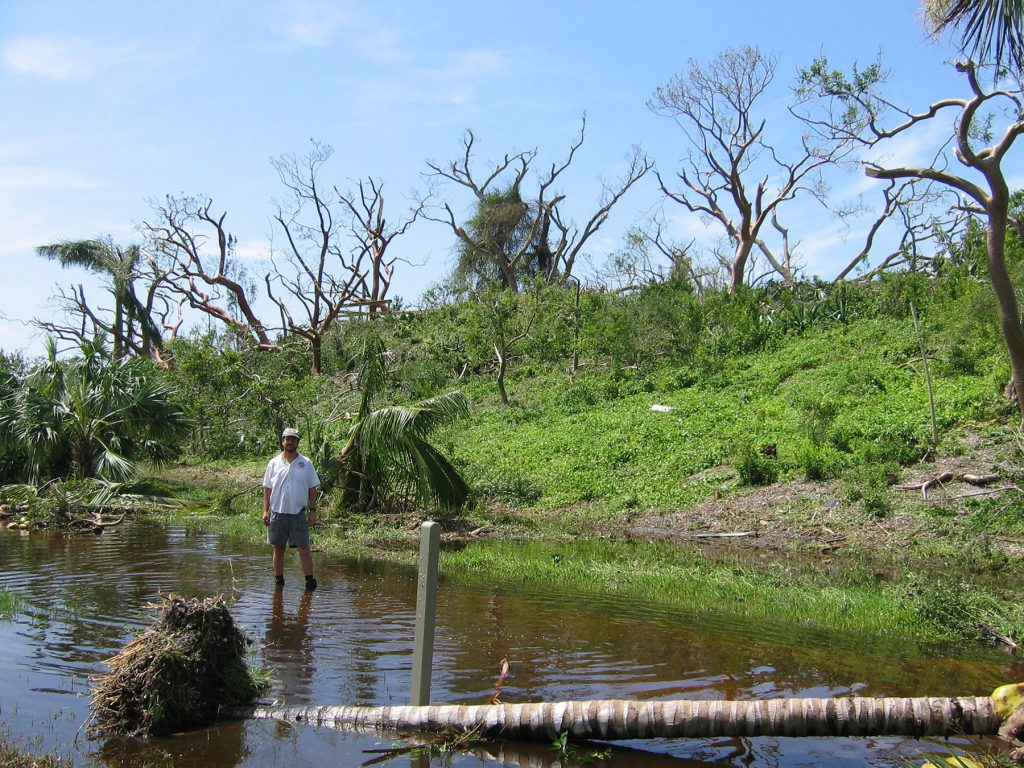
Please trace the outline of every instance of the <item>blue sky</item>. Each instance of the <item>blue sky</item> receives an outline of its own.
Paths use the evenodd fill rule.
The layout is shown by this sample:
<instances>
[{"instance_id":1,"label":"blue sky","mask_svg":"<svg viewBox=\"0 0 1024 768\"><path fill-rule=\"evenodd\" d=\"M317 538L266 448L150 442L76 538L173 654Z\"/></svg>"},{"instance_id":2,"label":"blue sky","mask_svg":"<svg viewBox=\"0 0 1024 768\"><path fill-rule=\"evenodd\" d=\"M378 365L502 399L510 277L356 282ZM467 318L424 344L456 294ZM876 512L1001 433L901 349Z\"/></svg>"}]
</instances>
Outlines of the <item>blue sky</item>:
<instances>
[{"instance_id":1,"label":"blue sky","mask_svg":"<svg viewBox=\"0 0 1024 768\"><path fill-rule=\"evenodd\" d=\"M893 73L889 93L918 108L939 97L964 95L963 83L949 65L954 49L926 37L917 0L866 0L856 3L644 1L399 2L183 0L175 3L0 0L0 234L0 349L40 352L40 336L23 322L47 314L54 284L91 283L86 274L63 269L34 255L35 246L63 239L110 235L123 244L140 241L134 227L152 216L148 200L170 193L206 194L223 211L246 259L265 257L274 198L283 194L270 158L308 150L310 138L332 145L336 151L325 173L334 185L369 176L382 180L396 214L404 196L421 187L426 162L458 158L466 129L475 132L480 165L514 151L538 147L538 169L563 158L587 113L587 139L562 183L570 211L583 221L596 209L602 181L621 175L630 146L639 145L669 175L686 148L678 126L645 107L654 89L685 69L690 58L706 63L725 48L752 43L781 57L776 82L764 108L784 143L798 131L783 114L789 88L799 68L824 52L836 65L871 61L880 50ZM401 239L402 254L417 266L399 267L392 293L413 300L451 265L452 237L443 226L425 222ZM855 246L856 232L843 244L833 217L809 209L789 222L800 240L806 273L831 277ZM595 263L620 246L625 229L641 220L658 198L650 176L625 199L588 249ZM696 219L672 212L680 237L717 237ZM863 179L850 176L832 182L838 195L864 186ZM451 191L455 211L467 211L469 201ZM918 148L904 144L898 151L912 157Z\"/></svg>"}]
</instances>

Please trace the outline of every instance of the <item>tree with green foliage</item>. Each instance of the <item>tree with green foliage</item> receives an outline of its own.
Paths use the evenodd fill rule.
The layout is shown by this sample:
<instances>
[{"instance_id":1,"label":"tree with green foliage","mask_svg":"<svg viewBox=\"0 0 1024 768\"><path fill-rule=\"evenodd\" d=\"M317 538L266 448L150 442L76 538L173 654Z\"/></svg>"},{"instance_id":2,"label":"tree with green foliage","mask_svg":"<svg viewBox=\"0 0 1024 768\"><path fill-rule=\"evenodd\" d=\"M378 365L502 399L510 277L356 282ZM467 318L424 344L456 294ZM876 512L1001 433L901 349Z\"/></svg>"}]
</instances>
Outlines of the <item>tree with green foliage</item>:
<instances>
[{"instance_id":1,"label":"tree with green foliage","mask_svg":"<svg viewBox=\"0 0 1024 768\"><path fill-rule=\"evenodd\" d=\"M539 275L546 275L552 264L553 256L549 240L550 218L538 225L540 213L522 198L517 186L487 192L478 202L475 214L466 222L464 229L466 236L459 242L459 259L454 277L474 287L498 284L509 290L516 291L524 279Z\"/></svg>"},{"instance_id":2,"label":"tree with green foliage","mask_svg":"<svg viewBox=\"0 0 1024 768\"><path fill-rule=\"evenodd\" d=\"M110 239L68 240L38 247L36 251L39 255L59 262L62 267L82 267L108 281L107 289L113 300L113 318L107 322L87 305L83 291L79 290L73 298L66 295L68 307L78 318L79 329L71 335L77 342L86 342L90 339L89 330L109 336L112 344L112 354L115 360L131 353L158 358L163 343L162 330L153 317L154 305L166 277L155 264L152 259L148 259L153 279L143 301L137 296L136 283L147 260L138 245L119 246ZM58 329L49 321L36 321L45 329L52 332Z\"/></svg>"},{"instance_id":3,"label":"tree with green foliage","mask_svg":"<svg viewBox=\"0 0 1024 768\"><path fill-rule=\"evenodd\" d=\"M46 361L14 380L0 403L0 431L5 449L23 459L22 479L38 484L53 478L97 478L122 482L137 472L139 459L168 459L186 426L182 411L157 370L146 360L129 357L114 359L99 340L82 344L79 356L59 360L53 340L48 341Z\"/></svg>"},{"instance_id":4,"label":"tree with green foliage","mask_svg":"<svg viewBox=\"0 0 1024 768\"><path fill-rule=\"evenodd\" d=\"M579 135L571 145L564 162L552 164L547 174L538 178L535 196L524 194L523 188L538 153L536 149L509 154L481 174L474 160L475 135L467 131L462 157L445 165L428 163L430 179L451 183L469 190L474 198L474 212L465 224L459 223L450 203L442 204L443 214L426 217L448 225L459 241L460 263L454 278L469 278L469 288L496 279L507 290L518 293L522 284L537 276L550 283L562 283L569 279L584 247L606 221L615 205L653 166L635 146L627 158L628 169L617 182L605 184L598 208L581 228L565 216L561 208L566 195L553 190L555 183L568 168L584 141L586 123L585 117Z\"/></svg>"},{"instance_id":5,"label":"tree with green foliage","mask_svg":"<svg viewBox=\"0 0 1024 768\"><path fill-rule=\"evenodd\" d=\"M987 89L980 83L977 64L968 60L955 65L968 81L968 97L939 99L917 113L898 106L878 93L883 79L880 69L847 74L830 68L827 58L819 58L800 74L800 92L817 100L825 112L810 123L830 139L846 143L853 139L865 147L875 147L935 119L941 113L954 112L953 135L944 141L952 145L951 158L940 147L932 165L886 167L873 160L865 160L865 174L880 180L924 179L949 187L963 197L959 206L983 218L986 223L986 267L999 309L1000 324L1011 363L1013 388L1020 412L1024 419L1024 326L1021 321L1016 292L1006 261L1006 241L1011 221L1010 210L1011 196L1002 163L1024 129L1024 88L1018 83L1010 89ZM994 120L1001 115L1005 121L1001 133L995 133ZM950 168L954 160L964 171L963 176ZM893 126L885 126L889 114L896 114Z\"/></svg>"},{"instance_id":6,"label":"tree with green foliage","mask_svg":"<svg viewBox=\"0 0 1024 768\"><path fill-rule=\"evenodd\" d=\"M343 465L343 500L346 505L367 510L382 506L386 508L409 499L423 508L431 506L457 508L466 501L470 490L458 470L429 440L430 434L438 427L468 415L468 402L461 392L453 391L407 406L375 407L374 402L385 387L387 378L386 353L379 337L372 335L365 342L359 361L360 407L340 455Z\"/></svg>"}]
</instances>

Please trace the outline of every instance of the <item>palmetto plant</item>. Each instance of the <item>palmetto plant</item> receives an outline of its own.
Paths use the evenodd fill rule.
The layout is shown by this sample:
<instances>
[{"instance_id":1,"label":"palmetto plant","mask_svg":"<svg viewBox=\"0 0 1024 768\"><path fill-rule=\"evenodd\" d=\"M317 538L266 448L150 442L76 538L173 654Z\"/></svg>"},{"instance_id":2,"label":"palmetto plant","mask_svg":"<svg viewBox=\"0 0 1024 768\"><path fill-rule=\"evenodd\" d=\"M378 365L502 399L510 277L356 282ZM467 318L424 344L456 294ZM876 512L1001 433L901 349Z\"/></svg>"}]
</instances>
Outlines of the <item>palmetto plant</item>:
<instances>
[{"instance_id":1,"label":"palmetto plant","mask_svg":"<svg viewBox=\"0 0 1024 768\"><path fill-rule=\"evenodd\" d=\"M54 342L47 342L47 359L16 383L0 403L0 438L7 443L6 448L24 459L24 479L34 483L54 478L76 478L95 477L118 482L136 473L139 458L165 459L176 438L184 431L185 417L156 371L144 359L132 358L112 359L99 340L81 345L79 356L58 361Z\"/></svg>"},{"instance_id":2,"label":"palmetto plant","mask_svg":"<svg viewBox=\"0 0 1024 768\"><path fill-rule=\"evenodd\" d=\"M469 403L459 390L443 394L406 406L373 407L374 399L384 387L387 374L383 346L379 339L371 338L364 346L360 361L360 386L362 391L360 408L340 455L344 468L344 498L346 504L366 509L379 505L388 506L408 499L422 507L458 508L466 501L469 489L460 473L429 440L430 434L441 425L466 416Z\"/></svg>"}]
</instances>

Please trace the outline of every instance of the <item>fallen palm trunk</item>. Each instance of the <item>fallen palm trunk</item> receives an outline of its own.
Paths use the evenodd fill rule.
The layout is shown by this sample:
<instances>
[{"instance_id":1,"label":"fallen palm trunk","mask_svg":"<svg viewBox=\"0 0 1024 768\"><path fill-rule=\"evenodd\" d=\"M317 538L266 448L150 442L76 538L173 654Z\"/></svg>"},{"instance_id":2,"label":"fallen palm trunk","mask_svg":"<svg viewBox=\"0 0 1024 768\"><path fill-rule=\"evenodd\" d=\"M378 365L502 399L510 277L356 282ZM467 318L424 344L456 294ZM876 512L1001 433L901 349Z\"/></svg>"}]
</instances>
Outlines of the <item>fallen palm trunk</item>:
<instances>
[{"instance_id":1,"label":"fallen palm trunk","mask_svg":"<svg viewBox=\"0 0 1024 768\"><path fill-rule=\"evenodd\" d=\"M995 735L1020 702L1021 686L1004 686L989 697L937 698L801 698L752 701L654 701L610 700L512 704L364 707L350 706L258 706L231 710L235 717L284 720L338 728L377 732L471 730L493 738L547 740L567 731L572 738L608 740L658 738L739 736L846 736L907 735L912 736Z\"/></svg>"}]
</instances>

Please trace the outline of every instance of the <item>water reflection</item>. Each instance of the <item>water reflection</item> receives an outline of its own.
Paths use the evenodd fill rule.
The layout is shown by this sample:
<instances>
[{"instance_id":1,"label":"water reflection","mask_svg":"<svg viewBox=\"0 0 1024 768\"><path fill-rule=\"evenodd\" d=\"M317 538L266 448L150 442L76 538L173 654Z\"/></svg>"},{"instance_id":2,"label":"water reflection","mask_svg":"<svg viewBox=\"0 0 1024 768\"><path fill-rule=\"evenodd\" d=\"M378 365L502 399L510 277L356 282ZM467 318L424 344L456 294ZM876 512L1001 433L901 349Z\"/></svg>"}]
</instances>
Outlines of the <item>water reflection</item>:
<instances>
[{"instance_id":1,"label":"water reflection","mask_svg":"<svg viewBox=\"0 0 1024 768\"><path fill-rule=\"evenodd\" d=\"M320 559L320 590L306 594L298 584L274 592L266 577L265 552L182 527L139 523L88 540L0 532L0 584L25 597L29 606L10 622L0 623L0 721L16 741L85 761L91 757L113 767L140 764L263 768L273 765L358 765L374 757L362 750L389 747L391 738L269 723L226 723L198 732L150 742L91 742L79 736L88 712L87 676L103 671L103 663L149 622L149 604L168 591L195 598L218 594L231 598L234 618L253 638L254 659L272 676L269 698L295 704L405 704L410 692L416 581L413 570L369 561ZM784 633L773 627L746 627L621 600L548 593L527 594L495 587L458 588L443 583L438 602L432 701L450 703L483 703L492 693L504 658L512 667L500 695L505 702L581 698L766 698L782 696L986 694L1003 682L1024 679L1022 662L995 651L957 652L809 633ZM860 765L898 766L935 745L902 739L759 739L639 742L615 747L603 766L761 766ZM547 745L489 744L432 764L562 766L578 764ZM431 765L430 754L422 750L391 759L387 765Z\"/></svg>"},{"instance_id":2,"label":"water reflection","mask_svg":"<svg viewBox=\"0 0 1024 768\"><path fill-rule=\"evenodd\" d=\"M275 589L265 637L266 660L278 670L279 689L283 700L305 700L310 691L310 682L314 676L313 649L308 629L310 609L314 592L303 591L293 614L285 612L284 589Z\"/></svg>"}]
</instances>

